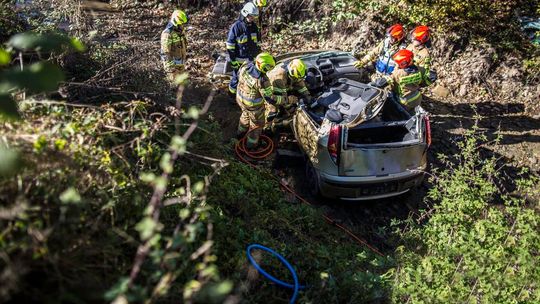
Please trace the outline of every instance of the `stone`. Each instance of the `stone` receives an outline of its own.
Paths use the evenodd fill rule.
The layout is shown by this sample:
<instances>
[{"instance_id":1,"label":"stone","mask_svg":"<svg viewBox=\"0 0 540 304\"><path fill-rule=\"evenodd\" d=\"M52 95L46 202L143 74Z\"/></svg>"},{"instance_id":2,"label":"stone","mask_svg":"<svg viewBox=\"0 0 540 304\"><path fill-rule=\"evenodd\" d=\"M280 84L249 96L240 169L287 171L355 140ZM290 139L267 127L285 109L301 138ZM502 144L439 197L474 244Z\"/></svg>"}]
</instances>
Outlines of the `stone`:
<instances>
[{"instance_id":1,"label":"stone","mask_svg":"<svg viewBox=\"0 0 540 304\"><path fill-rule=\"evenodd\" d=\"M463 97L467 95L468 91L468 86L466 84L462 84L460 87L458 92L458 96Z\"/></svg>"},{"instance_id":2,"label":"stone","mask_svg":"<svg viewBox=\"0 0 540 304\"><path fill-rule=\"evenodd\" d=\"M450 90L445 87L441 85L437 85L432 89L432 93L437 96L442 98L446 98L450 96L451 93Z\"/></svg>"}]
</instances>

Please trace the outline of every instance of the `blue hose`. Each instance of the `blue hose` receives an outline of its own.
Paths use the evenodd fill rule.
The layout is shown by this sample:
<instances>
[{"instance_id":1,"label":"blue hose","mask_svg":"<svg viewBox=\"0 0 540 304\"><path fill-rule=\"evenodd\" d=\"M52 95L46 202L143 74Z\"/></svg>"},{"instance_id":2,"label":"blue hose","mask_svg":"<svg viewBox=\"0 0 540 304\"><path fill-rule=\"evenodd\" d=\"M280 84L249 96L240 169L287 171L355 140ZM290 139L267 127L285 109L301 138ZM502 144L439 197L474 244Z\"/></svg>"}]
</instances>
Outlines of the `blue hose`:
<instances>
[{"instance_id":1,"label":"blue hose","mask_svg":"<svg viewBox=\"0 0 540 304\"><path fill-rule=\"evenodd\" d=\"M265 277L274 283L280 286L294 290L293 295L288 303L292 304L295 302L298 295L298 291L307 287L299 284L298 278L296 273L294 269L288 261L282 256L273 250L264 246L257 244L252 244L247 247L247 256L249 261L257 270L260 273ZM254 249L259 249L270 253L279 259L281 263L285 265L292 275L293 277L294 285L282 281L276 278L269 274L260 267L252 257L251 252Z\"/></svg>"}]
</instances>

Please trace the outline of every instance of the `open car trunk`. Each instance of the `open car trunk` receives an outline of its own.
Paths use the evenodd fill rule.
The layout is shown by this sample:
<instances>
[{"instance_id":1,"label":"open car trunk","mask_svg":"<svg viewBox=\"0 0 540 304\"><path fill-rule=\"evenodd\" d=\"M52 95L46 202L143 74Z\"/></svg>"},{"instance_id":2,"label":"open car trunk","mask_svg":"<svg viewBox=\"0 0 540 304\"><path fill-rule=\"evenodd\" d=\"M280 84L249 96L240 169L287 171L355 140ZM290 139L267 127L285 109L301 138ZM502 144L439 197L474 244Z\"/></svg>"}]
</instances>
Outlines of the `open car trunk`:
<instances>
[{"instance_id":1,"label":"open car trunk","mask_svg":"<svg viewBox=\"0 0 540 304\"><path fill-rule=\"evenodd\" d=\"M388 145L396 144L400 145L418 142L419 136L421 132L421 125L418 125L418 118L416 115L412 116L408 113L398 104L390 100L387 100L378 114L370 120L362 124L347 129L347 141L348 146L363 146L387 144Z\"/></svg>"},{"instance_id":2,"label":"open car trunk","mask_svg":"<svg viewBox=\"0 0 540 304\"><path fill-rule=\"evenodd\" d=\"M342 78L320 95L307 109L309 115L319 126L325 118L332 123L339 124L347 129L346 139L348 144L355 144L364 145L369 144L402 143L417 139L417 131L415 123L415 117L406 112L400 105L387 99L387 93L383 90L353 80Z\"/></svg>"},{"instance_id":3,"label":"open car trunk","mask_svg":"<svg viewBox=\"0 0 540 304\"><path fill-rule=\"evenodd\" d=\"M349 79L341 78L319 96L310 107L312 114L321 118L325 118L332 122L344 125L348 127L354 127L377 116L383 107L387 96L386 92L380 89Z\"/></svg>"},{"instance_id":4,"label":"open car trunk","mask_svg":"<svg viewBox=\"0 0 540 304\"><path fill-rule=\"evenodd\" d=\"M387 93L383 90L349 79L342 78L327 87L318 97L313 104L305 108L306 112L321 129L328 129L338 124L340 132L340 151L337 163L339 176L381 176L397 174L422 169L425 162L427 144L424 132L426 128L425 113L419 106L415 115L411 115L397 103L387 98Z\"/></svg>"}]
</instances>

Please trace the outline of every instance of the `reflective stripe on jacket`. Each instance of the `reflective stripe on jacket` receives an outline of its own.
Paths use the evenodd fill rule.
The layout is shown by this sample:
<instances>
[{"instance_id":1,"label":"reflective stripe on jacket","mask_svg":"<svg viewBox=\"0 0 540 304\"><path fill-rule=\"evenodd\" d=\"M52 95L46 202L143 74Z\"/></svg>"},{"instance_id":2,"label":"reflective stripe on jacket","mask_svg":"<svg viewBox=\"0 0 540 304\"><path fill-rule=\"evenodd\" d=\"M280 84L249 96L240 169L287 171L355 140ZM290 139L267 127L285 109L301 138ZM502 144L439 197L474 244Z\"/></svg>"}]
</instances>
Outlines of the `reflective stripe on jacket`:
<instances>
[{"instance_id":1,"label":"reflective stripe on jacket","mask_svg":"<svg viewBox=\"0 0 540 304\"><path fill-rule=\"evenodd\" d=\"M425 83L423 75L424 75L423 69L413 65L405 69L397 69L389 76L387 78L392 86L394 92L400 103L409 108L413 108L420 104L422 100L422 95L419 88Z\"/></svg>"},{"instance_id":2,"label":"reflective stripe on jacket","mask_svg":"<svg viewBox=\"0 0 540 304\"><path fill-rule=\"evenodd\" d=\"M287 66L288 62L286 62L276 67L267 74L273 89L273 93L276 104L281 104L287 101L287 95L291 92L295 91L299 94L306 96L310 94L303 79L294 79L290 77L289 78Z\"/></svg>"},{"instance_id":3,"label":"reflective stripe on jacket","mask_svg":"<svg viewBox=\"0 0 540 304\"><path fill-rule=\"evenodd\" d=\"M424 74L423 76L425 81L428 86L432 83L429 79L429 75L431 68L431 61L432 61L429 50L426 46L422 45L416 46L412 43L406 48L414 53L414 64L424 70Z\"/></svg>"},{"instance_id":4,"label":"reflective stripe on jacket","mask_svg":"<svg viewBox=\"0 0 540 304\"><path fill-rule=\"evenodd\" d=\"M187 57L187 40L185 34L184 28L174 27L170 22L161 35L161 59L165 62L166 66L170 66L181 65L185 64Z\"/></svg>"},{"instance_id":5,"label":"reflective stripe on jacket","mask_svg":"<svg viewBox=\"0 0 540 304\"><path fill-rule=\"evenodd\" d=\"M239 101L248 106L262 106L264 102L274 103L271 98L272 94L272 87L266 75L257 70L252 62L242 65L239 71L239 80L236 97Z\"/></svg>"},{"instance_id":6,"label":"reflective stripe on jacket","mask_svg":"<svg viewBox=\"0 0 540 304\"><path fill-rule=\"evenodd\" d=\"M243 17L241 17L231 26L226 43L226 47L231 61L234 61L238 58L246 58L251 60L259 54L260 50L260 42L261 38L259 30L255 23L247 23Z\"/></svg>"}]
</instances>

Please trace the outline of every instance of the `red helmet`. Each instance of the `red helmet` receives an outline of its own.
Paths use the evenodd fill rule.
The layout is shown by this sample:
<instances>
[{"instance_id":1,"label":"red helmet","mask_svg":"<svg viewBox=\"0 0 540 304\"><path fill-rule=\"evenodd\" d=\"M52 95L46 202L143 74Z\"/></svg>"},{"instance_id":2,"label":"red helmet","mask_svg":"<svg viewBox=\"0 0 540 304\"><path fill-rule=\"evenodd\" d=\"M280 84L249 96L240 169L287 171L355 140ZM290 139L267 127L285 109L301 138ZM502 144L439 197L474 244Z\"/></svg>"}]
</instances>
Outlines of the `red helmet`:
<instances>
[{"instance_id":1,"label":"red helmet","mask_svg":"<svg viewBox=\"0 0 540 304\"><path fill-rule=\"evenodd\" d=\"M412 33L412 38L418 41L423 44L424 44L429 40L430 36L430 30L428 26L422 25L415 28Z\"/></svg>"},{"instance_id":2,"label":"red helmet","mask_svg":"<svg viewBox=\"0 0 540 304\"><path fill-rule=\"evenodd\" d=\"M393 59L401 69L403 69L409 67L413 62L414 56L412 51L406 49L402 49L393 55Z\"/></svg>"},{"instance_id":3,"label":"red helmet","mask_svg":"<svg viewBox=\"0 0 540 304\"><path fill-rule=\"evenodd\" d=\"M387 35L391 37L396 41L400 41L404 38L405 34L405 31L402 25L400 24L397 24L393 25L387 29Z\"/></svg>"}]
</instances>

